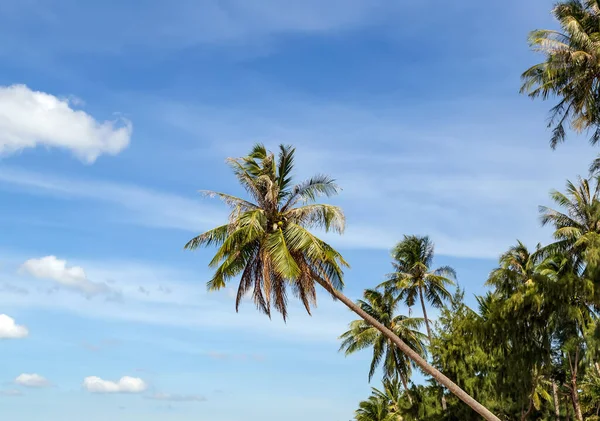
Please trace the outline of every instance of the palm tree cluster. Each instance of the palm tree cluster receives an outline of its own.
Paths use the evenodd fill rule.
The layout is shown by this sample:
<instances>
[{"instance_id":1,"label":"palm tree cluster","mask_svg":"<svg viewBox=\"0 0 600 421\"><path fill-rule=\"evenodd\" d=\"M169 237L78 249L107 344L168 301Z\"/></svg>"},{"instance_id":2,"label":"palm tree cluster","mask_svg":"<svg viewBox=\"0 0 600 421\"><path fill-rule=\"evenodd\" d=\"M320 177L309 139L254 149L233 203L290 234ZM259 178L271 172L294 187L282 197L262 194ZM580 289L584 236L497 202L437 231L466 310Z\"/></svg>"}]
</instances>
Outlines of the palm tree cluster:
<instances>
[{"instance_id":1,"label":"palm tree cluster","mask_svg":"<svg viewBox=\"0 0 600 421\"><path fill-rule=\"evenodd\" d=\"M337 207L315 202L320 197L338 193L334 179L320 175L295 185L291 183L295 149L282 145L277 156L257 144L246 157L228 160L236 177L249 195L248 200L218 192L204 192L222 199L231 207L229 221L194 238L185 245L189 249L212 245L218 248L210 264L215 271L208 283L209 290L221 289L234 279L238 282L236 309L244 296L251 295L258 309L271 317L273 309L288 318L288 293L290 289L309 313L316 302L316 284L359 316L341 336L341 350L348 354L369 348L373 353L368 375L369 381L382 369L383 389L373 389L372 397L360 403L356 419L371 420L521 419L546 419L553 414L558 419L600 419L600 367L598 363L600 328L597 322L600 311L600 184L598 178L581 179L576 183L568 182L566 192L551 192L558 209L540 207L541 222L554 228L555 241L543 247L539 244L532 252L520 241L501 256L498 268L491 272L487 283L491 290L486 296L477 297L480 307L475 311L465 305L462 290L449 291L457 275L451 267L433 268L434 245L427 236L405 236L392 251L392 272L374 288L367 289L356 303L343 294L343 269L349 265L336 250L310 231L316 227L341 233L344 228L344 213ZM401 306L413 307L419 301L423 317L400 314ZM428 385L415 385L410 378L419 369L428 380ZM440 315L434 324L429 316L429 308L438 308Z\"/></svg>"},{"instance_id":2,"label":"palm tree cluster","mask_svg":"<svg viewBox=\"0 0 600 421\"><path fill-rule=\"evenodd\" d=\"M474 310L465 305L461 289L445 301L435 327L430 333L428 350L432 364L503 420L600 420L600 306L600 268L598 256L600 252L600 176L589 179L579 179L577 183L567 182L566 192L550 192L556 208L540 206L541 223L554 228L554 241L546 246L538 244L532 251L519 241L500 256L498 267L491 272L486 282L491 289L486 295L476 297L479 307ZM393 401L402 420L475 420L480 418L450 395L445 405L440 402L440 386L432 383L428 386L412 386L399 395L386 397L387 406ZM367 402L382 402L382 395L375 390ZM394 375L399 378L407 371L401 364ZM398 296L410 298L410 290L402 289ZM385 366L383 379L395 378ZM375 360L378 343L372 340ZM405 281L405 287L415 283ZM387 420L373 416L372 420Z\"/></svg>"}]
</instances>

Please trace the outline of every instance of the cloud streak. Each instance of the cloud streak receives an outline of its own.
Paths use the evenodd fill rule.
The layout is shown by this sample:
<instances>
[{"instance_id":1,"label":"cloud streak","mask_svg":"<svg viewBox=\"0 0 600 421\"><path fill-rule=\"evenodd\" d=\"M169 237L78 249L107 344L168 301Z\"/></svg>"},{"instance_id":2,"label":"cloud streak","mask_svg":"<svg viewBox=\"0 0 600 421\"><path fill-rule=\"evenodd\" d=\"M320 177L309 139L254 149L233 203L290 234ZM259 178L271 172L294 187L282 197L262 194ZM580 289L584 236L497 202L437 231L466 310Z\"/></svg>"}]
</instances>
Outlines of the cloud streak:
<instances>
[{"instance_id":1,"label":"cloud streak","mask_svg":"<svg viewBox=\"0 0 600 421\"><path fill-rule=\"evenodd\" d=\"M174 402L203 402L208 401L206 397L202 395L189 395L173 394L159 393L156 393L146 396L147 399L159 401Z\"/></svg>"},{"instance_id":2,"label":"cloud streak","mask_svg":"<svg viewBox=\"0 0 600 421\"><path fill-rule=\"evenodd\" d=\"M591 150L586 144L574 142L561 146L560 153L552 151L543 140L549 134L527 113L518 114L523 106L518 100L461 98L398 106L384 105L368 108L331 102L306 102L281 93L276 104L266 101L221 108L182 103L164 103L157 110L167 124L191 136L204 139L211 145L215 156L240 156L249 149L250 143L240 143L239 139L261 139L272 149L279 143L291 143L298 147L297 174L300 179L324 171L335 178L344 190L332 202L343 207L347 216L347 231L342 237L330 236L329 240L338 247L388 249L405 234L429 234L436 243L440 254L459 257L495 258L517 238L533 243L550 240L549 232L537 224L537 206L548 202L548 190L563 187L565 179L586 172ZM186 150L181 153L193 158L193 151ZM507 125L498 127L498 120L507 120Z\"/></svg>"},{"instance_id":3,"label":"cloud streak","mask_svg":"<svg viewBox=\"0 0 600 421\"><path fill-rule=\"evenodd\" d=\"M200 197L196 200L191 198L128 184L91 180L81 181L3 167L0 170L0 185L17 187L34 194L49 195L66 198L78 198L82 200L98 202L117 207L129 215L128 222L140 225L163 228L181 229L192 232L197 232L222 222L227 214L224 208L206 204L201 202Z\"/></svg>"}]
</instances>

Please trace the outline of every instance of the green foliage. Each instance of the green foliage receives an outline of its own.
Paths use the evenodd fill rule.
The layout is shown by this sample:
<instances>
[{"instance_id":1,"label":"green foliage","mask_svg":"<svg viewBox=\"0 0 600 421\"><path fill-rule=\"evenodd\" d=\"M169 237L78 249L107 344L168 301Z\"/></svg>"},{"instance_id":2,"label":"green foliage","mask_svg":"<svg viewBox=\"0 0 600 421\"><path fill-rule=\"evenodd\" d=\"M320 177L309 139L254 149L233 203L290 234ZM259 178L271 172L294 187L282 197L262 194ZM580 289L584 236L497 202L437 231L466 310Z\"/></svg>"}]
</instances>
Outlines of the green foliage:
<instances>
[{"instance_id":1,"label":"green foliage","mask_svg":"<svg viewBox=\"0 0 600 421\"><path fill-rule=\"evenodd\" d=\"M387 338L378 330L361 319L350 323L349 330L340 336L342 343L340 349L348 355L367 348L373 348L373 355L369 373L369 380L371 380L378 366L383 362L384 377L389 380L399 376L406 385L412 372L411 363L407 356L403 353ZM423 323L422 319L396 314L398 303L391 295L375 290L365 290L363 300L358 300L357 304L366 312L392 331L414 350L421 355L425 355L424 335L418 330Z\"/></svg>"},{"instance_id":2,"label":"green foliage","mask_svg":"<svg viewBox=\"0 0 600 421\"><path fill-rule=\"evenodd\" d=\"M436 308L441 308L451 295L446 286L454 284L453 279L457 278L454 269L448 266L431 269L434 257L434 243L426 236L422 237L414 236L404 236L403 241L399 242L392 251L394 272L388 276L387 280L380 285L388 293L404 301L409 307L413 306L418 299L421 303L423 314L428 335L431 340L431 330L426 310L426 302Z\"/></svg>"},{"instance_id":3,"label":"green foliage","mask_svg":"<svg viewBox=\"0 0 600 421\"><path fill-rule=\"evenodd\" d=\"M600 420L600 275L598 257L600 253L600 189L598 179L588 180L580 179L578 184L568 182L566 193L552 191L551 198L557 205L558 210L540 206L542 224L553 226L555 242L543 247L539 244L532 252L520 241L500 256L498 267L491 272L486 282L491 289L486 295L476 297L480 308L473 310L464 304L464 291L458 289L452 297L442 294L446 302L435 325L428 349L431 363L459 386L503 420ZM455 397L444 392L440 386L431 381L426 385L414 385L400 394L373 392L372 399L385 400L403 420L435 421L450 420L480 420L479 416ZM418 296L410 289L420 281L422 289L432 261L433 247L427 237L406 237L395 250L397 271L382 285L383 293L369 292L392 304L401 299L411 306ZM388 379L395 374L386 368L383 372Z\"/></svg>"},{"instance_id":4,"label":"green foliage","mask_svg":"<svg viewBox=\"0 0 600 421\"><path fill-rule=\"evenodd\" d=\"M595 144L600 140L600 96L598 92L600 69L600 8L597 0L568 0L557 3L552 12L560 27L560 31L548 30L534 30L529 37L531 49L544 55L544 61L529 68L522 75L523 83L521 91L533 98L540 97L545 100L550 97L558 97L558 103L551 109L549 126L553 129L551 144L553 148L566 137L566 125L578 132L592 130L590 141Z\"/></svg>"}]
</instances>

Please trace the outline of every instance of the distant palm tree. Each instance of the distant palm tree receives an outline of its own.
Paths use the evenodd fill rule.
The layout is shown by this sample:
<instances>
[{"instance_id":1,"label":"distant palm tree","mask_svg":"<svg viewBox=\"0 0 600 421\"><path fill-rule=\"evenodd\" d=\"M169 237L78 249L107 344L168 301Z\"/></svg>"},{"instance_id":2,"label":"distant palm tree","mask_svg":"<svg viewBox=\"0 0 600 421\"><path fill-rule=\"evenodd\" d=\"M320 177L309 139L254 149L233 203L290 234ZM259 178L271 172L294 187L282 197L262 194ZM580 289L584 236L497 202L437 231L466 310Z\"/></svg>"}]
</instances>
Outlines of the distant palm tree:
<instances>
[{"instance_id":1,"label":"distant palm tree","mask_svg":"<svg viewBox=\"0 0 600 421\"><path fill-rule=\"evenodd\" d=\"M216 253L209 265L216 270L208 285L209 290L223 289L229 281L239 277L236 309L246 293L251 293L257 308L270 316L273 308L287 318L287 295L288 287L300 299L309 313L316 300L316 283L378 330L427 373L451 391L487 420L500 420L429 363L391 331L341 292L343 285L342 268L348 265L337 251L310 232L310 228L318 227L342 233L345 223L343 212L336 206L314 203L319 195L332 196L340 190L333 180L327 176L319 175L297 185L291 185L294 159L294 148L281 145L277 158L262 145L256 145L246 157L227 160L239 182L250 196L249 200L217 192L206 192L206 194L219 197L232 209L227 223L210 230L190 240L184 248L193 250L203 246L218 246Z\"/></svg>"},{"instance_id":2,"label":"distant palm tree","mask_svg":"<svg viewBox=\"0 0 600 421\"><path fill-rule=\"evenodd\" d=\"M551 191L551 198L563 211L555 210L545 206L540 206L541 221L543 225L553 225L555 229L554 236L556 242L544 248L545 255L565 252L572 257L577 258L579 262L583 260L597 267L600 263L600 178L596 177L592 179L580 179L577 185L568 180L566 193Z\"/></svg>"},{"instance_id":3,"label":"distant palm tree","mask_svg":"<svg viewBox=\"0 0 600 421\"><path fill-rule=\"evenodd\" d=\"M444 266L433 270L429 268L433 264L434 252L434 245L427 236L404 236L404 240L397 244L392 253L394 260L393 264L395 272L389 275L388 280L381 285L388 291L404 300L409 307L413 306L418 298L420 300L428 336L430 342L432 335L425 302L429 302L434 307L439 308L443 306L444 301L451 300L451 293L446 289L447 285L454 285L453 280L457 278L455 270L449 266Z\"/></svg>"},{"instance_id":4,"label":"distant palm tree","mask_svg":"<svg viewBox=\"0 0 600 421\"><path fill-rule=\"evenodd\" d=\"M372 394L388 402L388 411L391 421L402 421L401 410L401 403L402 393L399 381L397 375L392 379L384 379L382 390L376 388L372 388ZM406 391L410 403L412 404L412 399L408 391Z\"/></svg>"},{"instance_id":5,"label":"distant palm tree","mask_svg":"<svg viewBox=\"0 0 600 421\"><path fill-rule=\"evenodd\" d=\"M566 134L565 123L578 133L592 128L591 144L596 144L600 139L600 0L568 0L557 3L552 12L560 26L561 31L547 30L536 30L530 33L529 42L533 50L543 53L546 59L525 71L522 76L523 84L521 91L533 98L540 97L545 100L549 97L558 97L558 103L551 109L549 127L554 128L550 143L554 149L559 142L565 141Z\"/></svg>"},{"instance_id":6,"label":"distant palm tree","mask_svg":"<svg viewBox=\"0 0 600 421\"><path fill-rule=\"evenodd\" d=\"M384 379L391 380L399 376L406 391L408 392L408 382L412 372L410 359L397 348L392 341L363 319L350 322L350 329L340 336L342 343L339 349L345 351L346 355L368 348L373 348L373 355L368 376L370 381L379 365L383 362ZM419 355L424 356L426 351L423 341L426 337L418 330L424 320L419 318L412 318L396 314L398 303L391 295L375 290L367 289L364 293L364 299L357 301L358 306L364 311L373 317L391 331Z\"/></svg>"},{"instance_id":7,"label":"distant palm tree","mask_svg":"<svg viewBox=\"0 0 600 421\"><path fill-rule=\"evenodd\" d=\"M511 247L508 251L501 255L499 260L500 266L492 271L486 283L488 285L494 286L497 294L504 298L510 297L518 292L522 287L528 283L534 282L540 275L537 269L537 261L536 254L542 246L538 245L534 253L530 252L526 246L521 241L517 241L516 245Z\"/></svg>"},{"instance_id":8,"label":"distant palm tree","mask_svg":"<svg viewBox=\"0 0 600 421\"><path fill-rule=\"evenodd\" d=\"M366 400L359 403L359 407L355 413L355 417L356 421L396 421L390 413L387 399L384 396L372 395Z\"/></svg>"}]
</instances>

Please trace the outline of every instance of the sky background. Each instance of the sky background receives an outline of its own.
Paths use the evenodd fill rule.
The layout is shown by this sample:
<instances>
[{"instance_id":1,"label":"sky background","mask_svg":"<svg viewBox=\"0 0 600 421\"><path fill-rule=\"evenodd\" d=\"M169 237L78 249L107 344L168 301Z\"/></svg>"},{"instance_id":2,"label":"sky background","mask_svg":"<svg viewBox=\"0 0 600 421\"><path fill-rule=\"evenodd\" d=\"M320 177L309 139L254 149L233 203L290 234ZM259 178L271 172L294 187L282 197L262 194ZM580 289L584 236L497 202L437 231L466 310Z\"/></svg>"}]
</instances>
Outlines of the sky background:
<instances>
[{"instance_id":1,"label":"sky background","mask_svg":"<svg viewBox=\"0 0 600 421\"><path fill-rule=\"evenodd\" d=\"M286 326L277 317L270 321L246 302L236 315L231 289L208 295L205 290L211 251L183 252L183 245L193 236L223 221L227 213L222 203L200 198L198 188L242 194L224 162L226 157L244 155L256 141L275 149L280 142L296 145L298 179L323 171L337 179L344 192L331 202L344 207L348 229L343 237L329 236L353 267L346 273L347 294L356 299L364 288L377 285L391 268L389 250L404 234L428 234L437 245L436 265L454 265L471 304L501 253L519 238L531 247L550 239L550 232L539 227L537 205L548 204L549 189L562 189L566 179L584 173L596 152L581 136L551 151L545 121L549 103L536 103L518 94L520 73L540 59L527 50L527 31L553 25L549 12L553 2L543 0L491 2L464 0L459 2L386 0L220 1L165 0L84 2L77 0L0 0L0 315L0 418L15 421L159 421L347 420L351 418L358 401L368 395L368 352L347 358L337 352L337 338L354 316L322 293L314 317L305 316L296 305Z\"/></svg>"}]
</instances>

